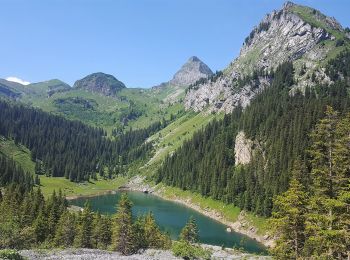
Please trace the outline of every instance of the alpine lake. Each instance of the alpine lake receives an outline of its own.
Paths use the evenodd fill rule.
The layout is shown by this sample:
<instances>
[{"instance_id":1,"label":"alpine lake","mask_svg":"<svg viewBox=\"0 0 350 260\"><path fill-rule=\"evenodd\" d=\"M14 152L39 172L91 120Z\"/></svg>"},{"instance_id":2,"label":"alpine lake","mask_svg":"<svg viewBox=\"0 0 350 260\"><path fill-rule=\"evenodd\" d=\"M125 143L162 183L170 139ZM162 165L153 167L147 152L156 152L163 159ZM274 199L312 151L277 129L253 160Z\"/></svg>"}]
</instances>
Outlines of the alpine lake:
<instances>
[{"instance_id":1,"label":"alpine lake","mask_svg":"<svg viewBox=\"0 0 350 260\"><path fill-rule=\"evenodd\" d=\"M195 218L199 231L200 242L202 243L230 248L240 248L246 252L258 254L267 254L267 249L262 244L247 236L236 232L226 232L227 226L200 213L190 208L175 202L163 199L154 195L141 192L127 191L118 191L114 193L101 195L90 197L81 197L68 201L72 205L83 207L86 201L90 203L92 210L104 214L112 214L116 213L116 207L121 196L122 192L126 192L133 205L133 218L152 212L158 225L159 225L162 231L168 232L172 239L177 240L182 229L191 216Z\"/></svg>"}]
</instances>

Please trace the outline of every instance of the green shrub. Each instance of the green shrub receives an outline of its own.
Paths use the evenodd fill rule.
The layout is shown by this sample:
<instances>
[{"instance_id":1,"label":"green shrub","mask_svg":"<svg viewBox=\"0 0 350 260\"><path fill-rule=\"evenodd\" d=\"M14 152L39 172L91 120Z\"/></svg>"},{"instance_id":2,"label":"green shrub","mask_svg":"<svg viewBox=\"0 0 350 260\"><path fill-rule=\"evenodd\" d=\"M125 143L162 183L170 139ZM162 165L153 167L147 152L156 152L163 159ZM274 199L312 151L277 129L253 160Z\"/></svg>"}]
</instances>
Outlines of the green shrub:
<instances>
[{"instance_id":1,"label":"green shrub","mask_svg":"<svg viewBox=\"0 0 350 260\"><path fill-rule=\"evenodd\" d=\"M15 250L5 249L4 250L0 250L0 259L17 260L24 260L25 258L18 253L19 252Z\"/></svg>"},{"instance_id":2,"label":"green shrub","mask_svg":"<svg viewBox=\"0 0 350 260\"><path fill-rule=\"evenodd\" d=\"M181 257L187 260L194 259L211 259L211 251L204 249L200 246L199 245L191 244L189 242L181 240L181 241L174 242L172 248L173 254L178 257Z\"/></svg>"}]
</instances>

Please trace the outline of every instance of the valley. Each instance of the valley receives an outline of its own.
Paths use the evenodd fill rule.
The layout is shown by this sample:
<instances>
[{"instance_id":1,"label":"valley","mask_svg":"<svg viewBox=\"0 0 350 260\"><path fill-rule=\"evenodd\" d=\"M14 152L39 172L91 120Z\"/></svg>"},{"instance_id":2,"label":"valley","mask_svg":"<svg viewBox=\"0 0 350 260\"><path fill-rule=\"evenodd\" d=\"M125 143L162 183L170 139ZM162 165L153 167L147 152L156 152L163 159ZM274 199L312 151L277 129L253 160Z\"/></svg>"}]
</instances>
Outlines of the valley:
<instances>
[{"instance_id":1,"label":"valley","mask_svg":"<svg viewBox=\"0 0 350 260\"><path fill-rule=\"evenodd\" d=\"M244 40L239 54L224 70L214 72L196 56L190 57L168 81L148 88L130 88L113 75L97 72L76 80L72 86L58 79L24 85L0 78L0 250L11 248L22 250L65 248L71 247L118 251L121 255L132 255L150 249L172 251L175 256L191 259L210 259L212 255L224 251L232 257L242 250L254 259L254 255L270 255L276 259L345 259L350 256L349 232L350 178L348 166L350 161L349 137L350 129L350 28L344 28L336 19L310 7L287 2L281 8L266 15ZM203 244L222 246L213 252ZM29 250L23 254L36 254Z\"/></svg>"}]
</instances>

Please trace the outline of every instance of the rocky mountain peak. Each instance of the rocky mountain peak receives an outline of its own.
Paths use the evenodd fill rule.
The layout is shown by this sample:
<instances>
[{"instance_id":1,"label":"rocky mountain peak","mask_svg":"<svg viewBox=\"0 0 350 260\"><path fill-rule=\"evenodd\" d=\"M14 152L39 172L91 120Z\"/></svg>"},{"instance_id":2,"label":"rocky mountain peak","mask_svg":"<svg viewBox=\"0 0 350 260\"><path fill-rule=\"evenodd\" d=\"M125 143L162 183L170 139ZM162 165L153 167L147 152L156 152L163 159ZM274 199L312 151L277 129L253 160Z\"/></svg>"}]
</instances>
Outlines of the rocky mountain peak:
<instances>
[{"instance_id":1,"label":"rocky mountain peak","mask_svg":"<svg viewBox=\"0 0 350 260\"><path fill-rule=\"evenodd\" d=\"M213 75L213 73L209 67L197 57L193 56L188 59L188 61L179 69L181 70L177 71L172 80L168 81L170 85L179 86L187 86L194 83L200 79L202 78L206 78L212 75Z\"/></svg>"},{"instance_id":2,"label":"rocky mountain peak","mask_svg":"<svg viewBox=\"0 0 350 260\"><path fill-rule=\"evenodd\" d=\"M73 88L79 88L87 90L93 92L102 94L108 96L115 96L117 92L126 87L123 82L117 80L114 76L100 72L96 73L94 73L87 76L82 79L76 81L74 84Z\"/></svg>"},{"instance_id":3,"label":"rocky mountain peak","mask_svg":"<svg viewBox=\"0 0 350 260\"><path fill-rule=\"evenodd\" d=\"M333 18L327 16L312 8L295 4L291 2L286 2L280 10L273 11L262 19L258 26L254 27L250 34L246 37L238 57L225 69L220 77L215 77L192 88L187 93L185 99L185 105L186 109L192 109L198 111L209 108L209 111L221 111L230 112L235 107L239 105L245 106L249 105L251 99L264 88L269 86L271 79L267 76L268 72L272 71L280 64L286 61L298 62L299 66L302 64L313 70L318 66L320 61L325 59L329 51L336 45L337 37L343 37L344 31L340 24ZM252 80L252 75L260 75ZM324 44L327 40L328 44Z\"/></svg>"},{"instance_id":4,"label":"rocky mountain peak","mask_svg":"<svg viewBox=\"0 0 350 260\"><path fill-rule=\"evenodd\" d=\"M282 9L288 9L294 7L296 4L290 1L286 1L284 4Z\"/></svg>"}]
</instances>

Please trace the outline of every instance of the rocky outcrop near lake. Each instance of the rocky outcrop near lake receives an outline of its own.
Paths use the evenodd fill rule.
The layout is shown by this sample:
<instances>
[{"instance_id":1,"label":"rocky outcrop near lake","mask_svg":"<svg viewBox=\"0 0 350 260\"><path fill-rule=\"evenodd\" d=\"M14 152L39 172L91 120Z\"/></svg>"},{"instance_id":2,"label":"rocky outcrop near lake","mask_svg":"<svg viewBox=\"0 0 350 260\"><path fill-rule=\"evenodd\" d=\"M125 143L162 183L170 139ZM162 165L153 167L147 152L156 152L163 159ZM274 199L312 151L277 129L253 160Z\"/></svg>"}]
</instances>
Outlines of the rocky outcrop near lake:
<instances>
[{"instance_id":1,"label":"rocky outcrop near lake","mask_svg":"<svg viewBox=\"0 0 350 260\"><path fill-rule=\"evenodd\" d=\"M24 257L29 260L82 260L80 259L89 260L158 260L178 260L183 259L174 256L170 250L163 250L149 249L145 250L133 255L127 256L119 254L121 253L102 250L94 249L67 249L63 250L58 249L54 250L23 250L19 253ZM251 254L244 253L236 250L230 249L224 249L218 246L202 245L202 247L211 250L212 254L212 259L226 259L230 260L237 259L249 259L254 260L273 259L268 256L259 256Z\"/></svg>"},{"instance_id":2,"label":"rocky outcrop near lake","mask_svg":"<svg viewBox=\"0 0 350 260\"><path fill-rule=\"evenodd\" d=\"M241 131L237 134L235 141L235 146L234 150L235 156L235 165L239 165L239 164L243 165L247 164L251 161L252 153L252 148L253 142L245 136L245 132Z\"/></svg>"}]
</instances>

